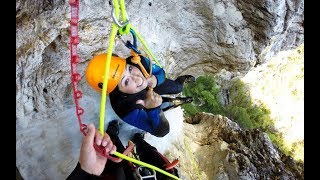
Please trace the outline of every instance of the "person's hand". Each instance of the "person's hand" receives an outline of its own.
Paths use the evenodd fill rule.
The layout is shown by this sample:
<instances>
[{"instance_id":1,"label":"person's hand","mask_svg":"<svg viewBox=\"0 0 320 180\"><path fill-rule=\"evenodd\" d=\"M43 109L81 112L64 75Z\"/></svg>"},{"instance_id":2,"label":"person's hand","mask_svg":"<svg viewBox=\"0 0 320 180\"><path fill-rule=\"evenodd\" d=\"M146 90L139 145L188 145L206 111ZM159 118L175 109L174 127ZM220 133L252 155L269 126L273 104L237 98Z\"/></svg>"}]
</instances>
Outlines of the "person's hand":
<instances>
[{"instance_id":1,"label":"person's hand","mask_svg":"<svg viewBox=\"0 0 320 180\"><path fill-rule=\"evenodd\" d=\"M151 76L146 79L148 83L148 87L154 88L157 84L157 78L153 75Z\"/></svg>"},{"instance_id":2,"label":"person's hand","mask_svg":"<svg viewBox=\"0 0 320 180\"><path fill-rule=\"evenodd\" d=\"M82 170L86 171L87 173L92 174L99 176L103 171L105 167L107 160L107 158L99 154L95 149L93 145L94 142L96 145L105 147L106 154L107 153L113 154L116 150L116 146L114 146L108 134L106 132L103 137L98 130L97 131L92 122L88 126L88 132L86 136L84 137L81 148L79 162Z\"/></svg>"},{"instance_id":3,"label":"person's hand","mask_svg":"<svg viewBox=\"0 0 320 180\"><path fill-rule=\"evenodd\" d=\"M151 89L149 88L148 92L147 90L146 98L143 100L138 100L137 99L136 104L140 104L144 106L146 109L150 109L160 106L162 103L162 97Z\"/></svg>"}]
</instances>

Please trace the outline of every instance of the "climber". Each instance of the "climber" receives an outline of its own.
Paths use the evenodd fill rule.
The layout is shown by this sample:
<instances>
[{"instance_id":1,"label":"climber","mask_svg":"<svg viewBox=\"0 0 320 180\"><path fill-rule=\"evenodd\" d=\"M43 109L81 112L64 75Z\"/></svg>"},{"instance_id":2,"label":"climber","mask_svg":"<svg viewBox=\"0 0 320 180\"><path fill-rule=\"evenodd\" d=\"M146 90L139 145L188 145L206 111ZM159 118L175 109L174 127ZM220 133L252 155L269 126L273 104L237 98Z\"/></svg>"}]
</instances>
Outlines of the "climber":
<instances>
[{"instance_id":1,"label":"climber","mask_svg":"<svg viewBox=\"0 0 320 180\"><path fill-rule=\"evenodd\" d=\"M101 145L106 148L106 153L111 154L118 150L122 152L125 148L118 137L119 129L119 121L113 119L109 124L105 134L102 136L98 130L97 131L92 123L88 125L88 134L84 137L81 148L80 153L79 161L74 169L67 178L67 180L80 179L124 179L128 180L145 179L149 179L166 180L171 178L161 173L157 173L153 170L142 166L138 166L124 160L118 163L111 161L107 161L107 158L100 155L93 146L94 142L99 146ZM158 152L156 148L147 143L144 139L144 135L140 133L136 133L131 139L136 144L136 153L140 160L153 165L178 177L179 177L178 171L175 167L178 162L174 160L171 164L167 158Z\"/></svg>"},{"instance_id":2,"label":"climber","mask_svg":"<svg viewBox=\"0 0 320 180\"><path fill-rule=\"evenodd\" d=\"M115 112L122 120L131 125L148 132L157 137L162 137L169 133L170 128L168 121L165 117L162 109L166 110L184 103L190 103L193 99L192 97L178 98L163 97L160 95L177 94L183 91L183 85L185 81L195 81L194 77L190 75L179 76L176 80L173 80L165 78L165 73L163 69L152 63L152 74L147 78L144 76L143 71L140 66L132 62L133 56L123 59L114 55L112 55L110 66L109 76L107 89L112 107ZM86 78L89 85L98 92L101 92L103 84L104 70L107 54L105 53L93 57L89 63L86 70ZM139 55L142 64L146 71L150 72L150 63L149 59L143 56ZM164 107L164 102L168 102L170 106Z\"/></svg>"}]
</instances>

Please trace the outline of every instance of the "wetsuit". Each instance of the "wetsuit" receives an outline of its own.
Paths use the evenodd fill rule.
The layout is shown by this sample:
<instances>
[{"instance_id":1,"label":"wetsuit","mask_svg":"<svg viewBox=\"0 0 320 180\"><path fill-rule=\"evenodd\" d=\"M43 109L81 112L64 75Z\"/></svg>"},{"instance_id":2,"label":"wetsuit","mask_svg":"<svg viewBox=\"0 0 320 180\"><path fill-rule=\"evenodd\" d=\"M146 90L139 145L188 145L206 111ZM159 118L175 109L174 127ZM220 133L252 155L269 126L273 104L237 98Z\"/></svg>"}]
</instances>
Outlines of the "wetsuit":
<instances>
[{"instance_id":1,"label":"wetsuit","mask_svg":"<svg viewBox=\"0 0 320 180\"><path fill-rule=\"evenodd\" d=\"M150 109L147 109L143 106L139 104L135 104L138 99L144 100L146 96L147 88L137 93L133 94L127 94L119 91L117 86L109 95L111 105L116 114L124 121L129 124L143 130L148 132L157 137L162 137L169 133L170 129L168 121L165 117L160 107L161 106ZM157 85L153 90L160 95L169 94L175 94L179 93L183 90L183 86L181 82L176 80L176 81L165 78L165 74L164 70L153 63L152 68L152 73L157 79ZM147 72L150 72L150 61L146 57L140 56L142 65L144 66ZM136 67L141 70L139 66L131 62L131 56L126 59L127 63L132 65Z\"/></svg>"}]
</instances>

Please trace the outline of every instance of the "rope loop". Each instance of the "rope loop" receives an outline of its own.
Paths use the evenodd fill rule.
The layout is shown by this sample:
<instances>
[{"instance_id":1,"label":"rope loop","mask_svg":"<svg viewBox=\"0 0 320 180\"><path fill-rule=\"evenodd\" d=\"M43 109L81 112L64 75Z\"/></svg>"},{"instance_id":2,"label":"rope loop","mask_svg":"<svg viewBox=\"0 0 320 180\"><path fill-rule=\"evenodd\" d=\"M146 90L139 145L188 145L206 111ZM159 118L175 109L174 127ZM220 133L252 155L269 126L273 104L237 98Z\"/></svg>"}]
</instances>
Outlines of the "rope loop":
<instances>
[{"instance_id":1,"label":"rope loop","mask_svg":"<svg viewBox=\"0 0 320 180\"><path fill-rule=\"evenodd\" d=\"M84 114L84 109L80 107L78 107L77 110L77 115L80 116Z\"/></svg>"},{"instance_id":2,"label":"rope loop","mask_svg":"<svg viewBox=\"0 0 320 180\"><path fill-rule=\"evenodd\" d=\"M79 63L80 61L80 59L78 55L73 55L71 61L73 64Z\"/></svg>"},{"instance_id":3,"label":"rope loop","mask_svg":"<svg viewBox=\"0 0 320 180\"><path fill-rule=\"evenodd\" d=\"M79 82L81 79L81 77L79 73L74 73L76 74L72 74L72 80L76 82Z\"/></svg>"},{"instance_id":4,"label":"rope loop","mask_svg":"<svg viewBox=\"0 0 320 180\"><path fill-rule=\"evenodd\" d=\"M78 19L77 18L73 18L70 20L70 24L73 25L77 25L78 21Z\"/></svg>"},{"instance_id":5,"label":"rope loop","mask_svg":"<svg viewBox=\"0 0 320 180\"><path fill-rule=\"evenodd\" d=\"M74 45L78 45L80 43L80 39L79 36L74 36L76 37L71 37L71 43Z\"/></svg>"},{"instance_id":6,"label":"rope loop","mask_svg":"<svg viewBox=\"0 0 320 180\"><path fill-rule=\"evenodd\" d=\"M82 92L80 90L76 90L74 93L76 99L78 99L82 97Z\"/></svg>"},{"instance_id":7,"label":"rope loop","mask_svg":"<svg viewBox=\"0 0 320 180\"><path fill-rule=\"evenodd\" d=\"M69 4L72 6L78 6L79 4L79 0L69 0Z\"/></svg>"}]
</instances>

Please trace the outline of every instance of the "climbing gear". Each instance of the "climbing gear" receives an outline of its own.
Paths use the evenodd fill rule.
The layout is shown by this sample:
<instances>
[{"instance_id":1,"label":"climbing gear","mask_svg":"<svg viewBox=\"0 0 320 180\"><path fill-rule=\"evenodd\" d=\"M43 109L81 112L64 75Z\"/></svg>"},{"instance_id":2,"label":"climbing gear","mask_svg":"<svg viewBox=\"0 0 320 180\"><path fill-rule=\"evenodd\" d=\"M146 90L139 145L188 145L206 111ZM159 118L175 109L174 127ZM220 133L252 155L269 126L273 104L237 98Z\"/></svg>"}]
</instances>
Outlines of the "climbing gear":
<instances>
[{"instance_id":1,"label":"climbing gear","mask_svg":"<svg viewBox=\"0 0 320 180\"><path fill-rule=\"evenodd\" d=\"M125 11L125 17L126 21L123 23L119 22L117 17L116 16L115 11L112 5L112 18L114 22L118 27L122 28L128 25L129 23L129 17L128 19L127 15Z\"/></svg>"},{"instance_id":2,"label":"climbing gear","mask_svg":"<svg viewBox=\"0 0 320 180\"><path fill-rule=\"evenodd\" d=\"M152 76L152 63L151 59L149 59L150 63L150 72L148 73L142 64L141 61L140 55L141 53L138 49L136 39L136 35L135 33L131 28L130 33L132 34L133 40L133 44L131 44L128 40L126 46L127 47L129 48L132 55L131 62L138 65L140 68L143 74L146 78L150 77L151 74Z\"/></svg>"},{"instance_id":3,"label":"climbing gear","mask_svg":"<svg viewBox=\"0 0 320 180\"><path fill-rule=\"evenodd\" d=\"M155 171L152 169L147 168L143 166L140 166L136 168L135 169L134 175L135 179L140 180L148 179L149 180L157 180L156 175L156 171Z\"/></svg>"},{"instance_id":4,"label":"climbing gear","mask_svg":"<svg viewBox=\"0 0 320 180\"><path fill-rule=\"evenodd\" d=\"M155 152L154 153L158 154L165 163L162 167L166 170L170 172L168 173L174 174L175 172L174 166L175 168L179 162L179 161L180 160L176 159L171 162L162 154L155 149L150 150ZM132 143L133 142L137 144L142 142L139 141L143 140L146 132L142 131L142 132L135 133L133 137L131 139ZM135 159L139 159L139 157L135 151L136 151L136 148L134 148L134 150L133 155L137 158ZM140 166L136 166L132 165L133 167L133 168L137 169L137 167L142 167Z\"/></svg>"},{"instance_id":5,"label":"climbing gear","mask_svg":"<svg viewBox=\"0 0 320 180\"><path fill-rule=\"evenodd\" d=\"M79 99L82 98L82 92L77 87L77 83L80 81L81 77L79 73L77 73L76 69L76 65L80 62L80 58L78 54L77 47L80 41L80 39L78 35L78 31L79 9L79 0L70 0L69 3L71 7L70 33L70 52L71 74L71 79L72 83L73 95L76 107L76 114L77 116L80 129L80 131L85 137L87 134L87 125L82 123L81 117L84 113L84 109L79 105ZM123 158L119 158L113 157L108 154L105 153L104 147L95 145L94 143L94 148L102 155L115 162L121 162ZM125 156L131 152L133 148L133 144L128 144L127 149L121 155Z\"/></svg>"},{"instance_id":6,"label":"climbing gear","mask_svg":"<svg viewBox=\"0 0 320 180\"><path fill-rule=\"evenodd\" d=\"M130 29L130 33L132 34L133 41L133 45L130 41L124 42L124 40L122 40L121 36L118 35L117 37L122 41L127 48L129 48L132 55L131 60L131 62L138 65L141 71L145 78L151 77L149 76L152 75L152 63L151 59L147 59L150 61L150 72L148 73L145 68L142 64L141 61L141 56L140 58L141 53L138 49L137 45L137 41L136 34L132 29Z\"/></svg>"},{"instance_id":7,"label":"climbing gear","mask_svg":"<svg viewBox=\"0 0 320 180\"><path fill-rule=\"evenodd\" d=\"M170 109L175 108L182 105L183 104L189 103L193 102L193 97L177 97L173 98L167 97L162 97L163 101L163 102L167 102L170 104L166 107L162 107L162 110L165 111L169 110Z\"/></svg>"},{"instance_id":8,"label":"climbing gear","mask_svg":"<svg viewBox=\"0 0 320 180\"><path fill-rule=\"evenodd\" d=\"M68 0L71 8L70 31L70 49L71 75L73 94L74 99L76 106L76 113L77 115L81 133L85 136L87 135L87 125L83 124L81 120L81 116L84 112L84 109L79 106L79 100L82 96L82 92L77 89L77 84L81 78L80 74L76 72L76 66L80 61L77 51L77 46L80 42L80 39L78 35L79 6L79 0ZM112 24L111 35L108 50L109 53L106 54L106 61L105 65L102 86L102 94L100 108L100 114L99 129L101 134L104 134L104 120L106 100L106 95L108 87L108 82L112 52L117 31L118 26L114 21ZM179 179L179 178L161 169L154 166L137 160L128 156L127 155L133 150L134 144L129 140L128 145L123 154L116 151L113 154L119 158L111 156L105 151L105 147L94 145L94 147L98 153L107 158L115 162L120 162L124 159L133 163L141 165L152 169L175 179ZM130 28L136 33L139 39L146 48L149 54L158 62L139 34L131 27L130 23L125 24L127 25L123 24L119 33L129 33ZM112 0L115 16L118 20L119 16L119 7L118 0ZM124 0L120 0L120 7L122 11L122 16L123 22L126 22L127 20L125 11Z\"/></svg>"},{"instance_id":9,"label":"climbing gear","mask_svg":"<svg viewBox=\"0 0 320 180\"><path fill-rule=\"evenodd\" d=\"M193 97L177 97L173 99L172 100L171 102L174 104L175 108L176 107L186 103L190 103L193 102Z\"/></svg>"},{"instance_id":10,"label":"climbing gear","mask_svg":"<svg viewBox=\"0 0 320 180\"><path fill-rule=\"evenodd\" d=\"M76 69L76 65L81 61L77 52L77 45L79 44L80 40L79 36L78 35L78 23L79 15L78 17L79 11L79 0L71 0L69 1L71 8L70 31L70 43L69 47L70 51L71 75L73 94L74 99L76 108L76 113L80 129L80 132L84 135L86 135L87 125L83 124L80 116L84 114L84 110L79 104L79 100L82 96L82 92L77 87L77 83L80 81L81 77L79 73L77 73Z\"/></svg>"},{"instance_id":11,"label":"climbing gear","mask_svg":"<svg viewBox=\"0 0 320 180\"><path fill-rule=\"evenodd\" d=\"M185 103L191 103L193 101L193 97L177 97L173 99L172 100L172 101L175 106L179 106Z\"/></svg>"},{"instance_id":12,"label":"climbing gear","mask_svg":"<svg viewBox=\"0 0 320 180\"><path fill-rule=\"evenodd\" d=\"M156 153L158 153L165 162L165 164L163 165L166 171L167 170L171 170L172 174L174 171L173 167L174 168L179 162L179 161L180 160L176 159L171 162L164 156L159 152L157 150Z\"/></svg>"},{"instance_id":13,"label":"climbing gear","mask_svg":"<svg viewBox=\"0 0 320 180\"><path fill-rule=\"evenodd\" d=\"M108 77L110 65L112 51L113 49L117 32L117 30L120 35L128 34L130 33L137 37L144 46L146 49L148 54L155 60L157 64L161 67L160 63L158 62L156 58L153 54L150 49L142 38L132 26L128 20L127 15L125 8L125 5L124 0L120 0L120 7L118 0L112 0L112 10L112 14L114 22L112 23L112 27L110 35L110 39L109 43L108 50L105 67L105 71L103 81L102 95L101 99L100 108L100 115L99 128L101 133L105 132L104 131L104 121L106 101L106 96L108 83ZM121 8L121 14L122 20L121 22L118 20L120 15L119 12ZM152 64L150 60L150 68ZM137 64L141 67L138 61ZM136 56L138 55L133 55ZM151 67L150 70L152 69Z\"/></svg>"},{"instance_id":14,"label":"climbing gear","mask_svg":"<svg viewBox=\"0 0 320 180\"><path fill-rule=\"evenodd\" d=\"M101 92L102 88L105 69L104 69L106 61L105 60L108 54L104 53L93 57L90 61L86 69L86 73L85 73L87 81L92 88L99 92ZM113 56L111 58L109 74L108 85L107 93L109 93L113 91L119 82L122 75L125 69L126 64L126 60L119 57Z\"/></svg>"},{"instance_id":15,"label":"climbing gear","mask_svg":"<svg viewBox=\"0 0 320 180\"><path fill-rule=\"evenodd\" d=\"M116 152L113 154L121 158L131 162L139 165L142 166L149 168L161 173L170 177L174 179L176 179L180 180L180 178L178 178L178 177L163 170L157 167L143 162L138 160L122 154L118 152Z\"/></svg>"},{"instance_id":16,"label":"climbing gear","mask_svg":"<svg viewBox=\"0 0 320 180\"><path fill-rule=\"evenodd\" d=\"M152 72L148 73L144 67L141 62L141 58L140 57L137 53L132 50L131 49L132 59L131 57L131 62L138 65L140 68L140 69L145 77L147 78L151 76L150 75L152 74ZM152 71L152 68L150 68L150 71ZM150 65L152 64L150 61Z\"/></svg>"}]
</instances>

